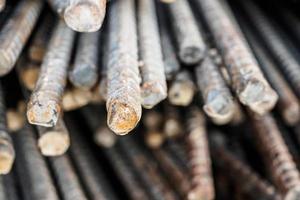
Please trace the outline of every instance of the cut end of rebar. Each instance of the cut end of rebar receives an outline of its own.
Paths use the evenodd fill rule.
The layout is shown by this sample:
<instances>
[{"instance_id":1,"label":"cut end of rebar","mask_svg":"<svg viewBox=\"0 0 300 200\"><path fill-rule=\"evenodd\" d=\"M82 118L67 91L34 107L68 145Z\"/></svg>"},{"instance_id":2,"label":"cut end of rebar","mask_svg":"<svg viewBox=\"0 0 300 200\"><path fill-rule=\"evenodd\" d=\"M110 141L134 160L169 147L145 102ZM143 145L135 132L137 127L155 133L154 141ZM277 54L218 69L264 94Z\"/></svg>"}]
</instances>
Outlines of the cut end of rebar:
<instances>
[{"instance_id":1,"label":"cut end of rebar","mask_svg":"<svg viewBox=\"0 0 300 200\"><path fill-rule=\"evenodd\" d=\"M14 161L14 159L10 154L3 152L0 155L0 174L7 174L11 171Z\"/></svg>"},{"instance_id":2,"label":"cut end of rebar","mask_svg":"<svg viewBox=\"0 0 300 200\"><path fill-rule=\"evenodd\" d=\"M47 134L42 135L38 140L38 145L40 149L42 154L45 156L58 156L64 154L68 149L70 145L70 139L68 135L69 134L63 134L59 132L53 132L55 131L51 132L47 132Z\"/></svg>"},{"instance_id":3,"label":"cut end of rebar","mask_svg":"<svg viewBox=\"0 0 300 200\"><path fill-rule=\"evenodd\" d=\"M133 107L125 103L117 101L114 101L107 105L108 114L107 119L107 123L110 129L115 133L119 135L125 135L135 128L141 117L141 107L137 108L133 108Z\"/></svg>"},{"instance_id":4,"label":"cut end of rebar","mask_svg":"<svg viewBox=\"0 0 300 200\"><path fill-rule=\"evenodd\" d=\"M261 81L256 79L249 81L245 86L241 92L239 92L239 98L242 103L250 107L251 110L258 114L262 115L273 109L278 99L278 96L274 90Z\"/></svg>"},{"instance_id":5,"label":"cut end of rebar","mask_svg":"<svg viewBox=\"0 0 300 200\"><path fill-rule=\"evenodd\" d=\"M75 69L71 71L69 75L71 83L76 87L84 89L90 89L96 84L97 80L97 71L93 70L92 71L90 67L87 67L81 66L80 69ZM82 63L81 65L83 65Z\"/></svg>"},{"instance_id":6,"label":"cut end of rebar","mask_svg":"<svg viewBox=\"0 0 300 200\"><path fill-rule=\"evenodd\" d=\"M168 95L168 99L171 104L178 106L188 106L192 102L194 95L195 91L193 87L189 84L184 84L180 83L176 84L175 82L169 90Z\"/></svg>"},{"instance_id":7,"label":"cut end of rebar","mask_svg":"<svg viewBox=\"0 0 300 200\"><path fill-rule=\"evenodd\" d=\"M2 143L0 149L0 174L7 174L11 171L15 158L15 152L13 146L9 143L6 142L8 141L3 141L3 145Z\"/></svg>"},{"instance_id":8,"label":"cut end of rebar","mask_svg":"<svg viewBox=\"0 0 300 200\"><path fill-rule=\"evenodd\" d=\"M102 127L98 129L94 135L94 140L96 144L102 147L108 148L112 147L116 143L117 139L115 134L110 130L106 127Z\"/></svg>"},{"instance_id":9,"label":"cut end of rebar","mask_svg":"<svg viewBox=\"0 0 300 200\"><path fill-rule=\"evenodd\" d=\"M105 16L106 8L105 4L101 6L100 7L94 4L87 1L85 1L85 2L71 6L66 9L64 13L64 18L67 25L74 30L80 32L94 32L99 30L103 22Z\"/></svg>"},{"instance_id":10,"label":"cut end of rebar","mask_svg":"<svg viewBox=\"0 0 300 200\"><path fill-rule=\"evenodd\" d=\"M188 46L190 47L186 47L180 50L179 57L182 62L188 65L193 65L198 63L204 58L205 54L205 50L200 48L196 46Z\"/></svg>"},{"instance_id":11,"label":"cut end of rebar","mask_svg":"<svg viewBox=\"0 0 300 200\"><path fill-rule=\"evenodd\" d=\"M209 99L206 103L203 108L205 112L208 116L212 118L213 122L214 122L220 125L223 124L229 123L231 120L233 116L235 109L234 104L231 98L230 98L226 95L220 94L215 96L213 97L215 98Z\"/></svg>"},{"instance_id":12,"label":"cut end of rebar","mask_svg":"<svg viewBox=\"0 0 300 200\"><path fill-rule=\"evenodd\" d=\"M142 93L141 95L143 100L142 104L144 108L149 109L151 109L152 108L163 100L167 98L167 90L165 85L165 87L161 84L154 82L156 83L151 83L143 84L142 89Z\"/></svg>"},{"instance_id":13,"label":"cut end of rebar","mask_svg":"<svg viewBox=\"0 0 300 200\"><path fill-rule=\"evenodd\" d=\"M294 187L287 192L283 199L286 200L299 200L300 198L300 185L298 185Z\"/></svg>"},{"instance_id":14,"label":"cut end of rebar","mask_svg":"<svg viewBox=\"0 0 300 200\"><path fill-rule=\"evenodd\" d=\"M38 101L40 102L34 102L29 104L27 112L27 118L30 124L33 124L42 126L47 127L51 127L55 126L58 120L61 110L60 106L55 102L53 101L42 101L44 102Z\"/></svg>"}]
</instances>

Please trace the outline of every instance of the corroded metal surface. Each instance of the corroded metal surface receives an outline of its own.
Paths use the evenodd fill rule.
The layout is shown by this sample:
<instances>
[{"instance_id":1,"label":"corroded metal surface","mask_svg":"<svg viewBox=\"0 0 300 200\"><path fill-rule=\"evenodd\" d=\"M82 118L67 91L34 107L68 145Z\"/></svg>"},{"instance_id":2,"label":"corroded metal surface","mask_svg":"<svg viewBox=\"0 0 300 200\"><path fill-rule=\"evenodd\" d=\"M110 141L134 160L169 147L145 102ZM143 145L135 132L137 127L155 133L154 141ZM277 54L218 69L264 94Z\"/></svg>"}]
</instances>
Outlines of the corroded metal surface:
<instances>
[{"instance_id":1,"label":"corroded metal surface","mask_svg":"<svg viewBox=\"0 0 300 200\"><path fill-rule=\"evenodd\" d=\"M228 87L227 86L217 66L213 62L210 57L206 57L201 64L197 66L195 70L196 74L197 82L199 90L200 89L202 97L204 101L204 105L203 108L206 114L217 124L225 124L231 121L234 113L234 107L233 98Z\"/></svg>"},{"instance_id":2,"label":"corroded metal surface","mask_svg":"<svg viewBox=\"0 0 300 200\"><path fill-rule=\"evenodd\" d=\"M106 105L108 114L107 119L108 126L117 134L126 134L134 128L140 120L142 112L141 107L140 79L138 65L138 51L135 15L134 5L135 7L134 0L123 0L114 2L111 5L109 23L109 57L107 69L107 100Z\"/></svg>"},{"instance_id":3,"label":"corroded metal surface","mask_svg":"<svg viewBox=\"0 0 300 200\"><path fill-rule=\"evenodd\" d=\"M166 76L165 78L162 50L158 27L156 10L155 9L155 2L147 0L140 0L138 3L138 26L140 54L142 63L140 67L141 76L142 80L141 88L142 104L144 108L150 109L163 100L167 97L167 91Z\"/></svg>"},{"instance_id":4,"label":"corroded metal surface","mask_svg":"<svg viewBox=\"0 0 300 200\"><path fill-rule=\"evenodd\" d=\"M50 127L55 126L60 115L62 110L61 105L61 101L63 93L65 88L67 75L67 71L74 38L75 34L72 30L67 27L64 22L60 20L57 25L53 33L45 56L41 67L41 71L37 82L34 90L29 101L27 109L27 117L30 123L42 126Z\"/></svg>"},{"instance_id":5,"label":"corroded metal surface","mask_svg":"<svg viewBox=\"0 0 300 200\"><path fill-rule=\"evenodd\" d=\"M187 134L186 138L188 153L189 167L190 169L189 174L191 178L191 187L186 197L190 200L202 199L213 200L215 197L214 181L213 180L211 168L211 162L206 130L205 120L204 116L201 112L198 107L190 107L187 120Z\"/></svg>"},{"instance_id":6,"label":"corroded metal surface","mask_svg":"<svg viewBox=\"0 0 300 200\"><path fill-rule=\"evenodd\" d=\"M179 57L182 62L188 65L198 64L205 56L206 50L206 44L205 44L201 34L202 31L198 25L196 20L193 14L190 6L187 0L177 0L172 3L167 5L169 12L169 14L172 20L171 21L174 32L176 39Z\"/></svg>"},{"instance_id":7,"label":"corroded metal surface","mask_svg":"<svg viewBox=\"0 0 300 200\"><path fill-rule=\"evenodd\" d=\"M255 130L254 135L257 141L257 144L265 161L267 167L268 167L270 175L273 179L274 183L277 187L286 200L298 199L300 195L300 174L286 145L277 126L275 121L271 115L267 113L267 115L261 117L252 115L252 119Z\"/></svg>"},{"instance_id":8,"label":"corroded metal surface","mask_svg":"<svg viewBox=\"0 0 300 200\"><path fill-rule=\"evenodd\" d=\"M197 0L197 2L200 6L202 12L207 22L216 44L220 50L232 81L232 86L242 103L248 106L255 112L262 114L266 113L273 108L277 100L277 95L273 89L270 86L264 77L245 39L233 17L232 17L229 9L226 10L218 0Z\"/></svg>"},{"instance_id":9,"label":"corroded metal surface","mask_svg":"<svg viewBox=\"0 0 300 200\"><path fill-rule=\"evenodd\" d=\"M32 31L39 16L43 6L43 2L38 0L22 0L13 12L13 16L11 16L2 28L0 32L0 75L2 76L6 74L11 71L14 66Z\"/></svg>"}]
</instances>

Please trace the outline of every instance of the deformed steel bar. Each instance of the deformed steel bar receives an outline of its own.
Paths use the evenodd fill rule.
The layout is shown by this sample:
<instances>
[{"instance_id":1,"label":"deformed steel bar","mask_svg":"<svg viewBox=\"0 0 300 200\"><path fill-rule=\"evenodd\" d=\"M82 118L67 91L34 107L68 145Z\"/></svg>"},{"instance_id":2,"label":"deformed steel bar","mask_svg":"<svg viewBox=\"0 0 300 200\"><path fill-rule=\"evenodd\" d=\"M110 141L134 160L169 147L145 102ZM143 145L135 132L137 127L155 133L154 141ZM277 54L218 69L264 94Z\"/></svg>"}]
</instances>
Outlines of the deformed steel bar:
<instances>
[{"instance_id":1,"label":"deformed steel bar","mask_svg":"<svg viewBox=\"0 0 300 200\"><path fill-rule=\"evenodd\" d=\"M168 98L169 102L173 105L180 106L187 106L191 103L196 92L196 87L191 75L189 71L185 70L182 70L175 75L173 80L171 82L168 91Z\"/></svg>"},{"instance_id":2,"label":"deformed steel bar","mask_svg":"<svg viewBox=\"0 0 300 200\"><path fill-rule=\"evenodd\" d=\"M90 128L92 129L94 135L98 135L97 144L102 147L105 154L115 172L122 183L131 199L136 200L144 199L146 200L150 200L150 198L143 187L134 171L126 159L121 154L116 146L117 138L111 131L108 132L106 124L100 122L100 121L104 121L100 117L95 114L92 109L85 108L82 112L86 119ZM99 122L102 124L97 123Z\"/></svg>"},{"instance_id":3,"label":"deformed steel bar","mask_svg":"<svg viewBox=\"0 0 300 200\"><path fill-rule=\"evenodd\" d=\"M184 146L180 143L178 141L170 140L169 140L165 143L167 144L163 147L169 152L170 152L178 162L179 163L183 166L185 167L185 171L188 172L189 170L188 166L185 164L188 163L188 154L185 146Z\"/></svg>"},{"instance_id":4,"label":"deformed steel bar","mask_svg":"<svg viewBox=\"0 0 300 200\"><path fill-rule=\"evenodd\" d=\"M290 51L284 39L280 35L275 24L269 19L267 17L257 5L250 1L251 2L241 2L242 6L246 12L249 19L250 19L251 23L255 28L259 35L263 40L263 43L268 47L268 51L272 54L282 72L283 72L287 79L291 84L295 92L298 97L300 96L300 64L294 56Z\"/></svg>"},{"instance_id":5,"label":"deformed steel bar","mask_svg":"<svg viewBox=\"0 0 300 200\"><path fill-rule=\"evenodd\" d=\"M213 200L215 197L214 183L212 175L211 162L208 141L207 133L206 129L205 118L203 114L200 109L194 106L192 106L188 109L186 125L187 123L187 133L186 137L187 149L188 161L190 170L189 173L191 180L191 187L186 197L190 200L202 199Z\"/></svg>"},{"instance_id":6,"label":"deformed steel bar","mask_svg":"<svg viewBox=\"0 0 300 200\"><path fill-rule=\"evenodd\" d=\"M41 63L46 52L48 42L50 41L48 39L53 27L53 22L54 22L52 14L46 13L37 25L39 27L33 35L33 38L28 48L28 56L30 60L36 63Z\"/></svg>"},{"instance_id":7,"label":"deformed steel bar","mask_svg":"<svg viewBox=\"0 0 300 200\"><path fill-rule=\"evenodd\" d=\"M16 8L13 12L13 14L8 20L2 28L0 32L0 74L1 76L5 75L11 71L16 63L16 62L30 35L36 23L41 12L43 6L43 2L38 0L23 0L18 4Z\"/></svg>"},{"instance_id":8,"label":"deformed steel bar","mask_svg":"<svg viewBox=\"0 0 300 200\"><path fill-rule=\"evenodd\" d=\"M79 42L77 47L76 50L75 60L72 68L69 72L69 79L73 85L79 88L87 89L91 89L96 83L98 79L98 65L99 47L100 31L92 33L84 33L80 34Z\"/></svg>"},{"instance_id":9,"label":"deformed steel bar","mask_svg":"<svg viewBox=\"0 0 300 200\"><path fill-rule=\"evenodd\" d=\"M254 135L256 139L257 145L265 162L266 166L269 170L271 176L275 185L283 196L285 200L297 200L300 196L300 175L295 163L283 139L274 119L270 113L264 116L256 116L252 113L251 115L254 128L255 128Z\"/></svg>"},{"instance_id":10,"label":"deformed steel bar","mask_svg":"<svg viewBox=\"0 0 300 200\"><path fill-rule=\"evenodd\" d=\"M281 200L282 199L280 195L276 190L273 185L272 185L261 177L254 171L252 170L250 166L245 163L234 154L227 149L225 142L225 138L218 132L214 132L211 140L212 145L211 149L212 149L213 156L216 160L217 165L225 171L227 172L227 176L228 176L238 185L236 186L240 188L241 192L255 199Z\"/></svg>"},{"instance_id":11,"label":"deformed steel bar","mask_svg":"<svg viewBox=\"0 0 300 200\"><path fill-rule=\"evenodd\" d=\"M164 66L165 76L167 80L172 80L173 78L177 73L180 69L181 66L176 54L176 50L171 38L170 31L168 31L167 21L166 17L160 7L156 7L158 8L158 15L160 34L161 45L162 49Z\"/></svg>"},{"instance_id":12,"label":"deformed steel bar","mask_svg":"<svg viewBox=\"0 0 300 200\"><path fill-rule=\"evenodd\" d=\"M285 121L289 125L293 125L300 121L300 107L299 102L297 97L292 90L287 82L282 75L280 71L278 71L276 65L268 53L264 49L264 48L257 39L252 32L248 29L249 30L245 31L249 41L258 60L261 64L261 68L265 73L265 75L272 86L276 91L278 95L278 101L277 108Z\"/></svg>"},{"instance_id":13,"label":"deformed steel bar","mask_svg":"<svg viewBox=\"0 0 300 200\"><path fill-rule=\"evenodd\" d=\"M225 124L231 121L234 113L234 107L233 98L228 87L227 87L226 83L221 74L218 67L215 64L210 57L205 57L202 63L197 66L195 70L197 81L198 87L200 91L202 97L204 101L204 105L203 108L206 114L211 117L213 122L217 124Z\"/></svg>"},{"instance_id":14,"label":"deformed steel bar","mask_svg":"<svg viewBox=\"0 0 300 200\"><path fill-rule=\"evenodd\" d=\"M40 148L42 155L47 156L58 156L64 154L68 149L70 145L70 138L69 133L67 129L63 120L64 119L59 119L57 123L54 127L46 127L38 126L37 128L39 136L38 139L38 147Z\"/></svg>"},{"instance_id":15,"label":"deformed steel bar","mask_svg":"<svg viewBox=\"0 0 300 200\"><path fill-rule=\"evenodd\" d=\"M106 12L106 6L107 0L68 0L69 2L64 10L64 19L67 25L74 30L80 32L93 32L98 31L101 27L103 23Z\"/></svg>"},{"instance_id":16,"label":"deformed steel bar","mask_svg":"<svg viewBox=\"0 0 300 200\"><path fill-rule=\"evenodd\" d=\"M159 199L171 200L178 199L177 195L174 192L166 181L160 174L157 167L155 165L151 160L145 153L133 140L127 136L119 139L119 143L121 147L121 149L125 154L127 159L129 159L132 163L140 178L147 189L148 189L149 195L151 195L151 199L161 200Z\"/></svg>"},{"instance_id":17,"label":"deformed steel bar","mask_svg":"<svg viewBox=\"0 0 300 200\"><path fill-rule=\"evenodd\" d=\"M164 68L162 49L158 27L158 20L154 1L144 0L140 0L138 3L138 26L140 54L141 59L142 63L140 67L140 71L142 80L141 88L142 106L148 109L152 108L167 97L167 86Z\"/></svg>"},{"instance_id":18,"label":"deformed steel bar","mask_svg":"<svg viewBox=\"0 0 300 200\"><path fill-rule=\"evenodd\" d=\"M92 153L88 145L84 140L84 138L79 134L83 133L79 131L78 126L74 125L75 121L68 116L65 120L67 127L72 134L71 137L70 156L73 162L77 172L78 172L83 184L83 186L87 192L88 199L95 200L101 199L106 200L113 200L117 199L114 193L110 187L102 170L96 162L95 158Z\"/></svg>"},{"instance_id":19,"label":"deformed steel bar","mask_svg":"<svg viewBox=\"0 0 300 200\"><path fill-rule=\"evenodd\" d=\"M2 181L4 185L5 189L5 191L7 198L3 200L20 200L20 196L18 190L18 186L17 177L14 169L12 172L4 176L2 176Z\"/></svg>"},{"instance_id":20,"label":"deformed steel bar","mask_svg":"<svg viewBox=\"0 0 300 200\"><path fill-rule=\"evenodd\" d=\"M110 162L114 171L115 172L125 188L130 198L134 200L139 200L141 199L150 200L150 198L145 189L138 178L137 175L126 159L124 158L117 148L115 144L111 145L112 146L102 145L103 149L104 147L104 152L106 156ZM106 142L101 142L99 143L103 144Z\"/></svg>"},{"instance_id":21,"label":"deformed steel bar","mask_svg":"<svg viewBox=\"0 0 300 200\"><path fill-rule=\"evenodd\" d=\"M64 1L58 0L48 0L48 2L52 8L60 17L60 18L64 19L66 23L69 27L75 31L82 32L94 32L98 31L101 27L103 23L106 12L106 6L107 0L62 0Z\"/></svg>"},{"instance_id":22,"label":"deformed steel bar","mask_svg":"<svg viewBox=\"0 0 300 200\"><path fill-rule=\"evenodd\" d=\"M23 128L12 136L16 145L16 152L18 156L16 158L17 175L20 177L22 194L26 200L58 200L59 198L55 187L48 168L46 162L40 153L37 147L36 142L35 134L33 128L27 122Z\"/></svg>"},{"instance_id":23,"label":"deformed steel bar","mask_svg":"<svg viewBox=\"0 0 300 200\"><path fill-rule=\"evenodd\" d=\"M88 199L85 194L81 185L80 184L79 179L71 163L70 159L68 155L60 155L62 156L53 157L49 158L50 165L54 173L54 177L59 190L61 195L64 200L86 200Z\"/></svg>"},{"instance_id":24,"label":"deformed steel bar","mask_svg":"<svg viewBox=\"0 0 300 200\"><path fill-rule=\"evenodd\" d=\"M187 199L188 195L191 185L189 178L188 178L186 173L180 168L179 168L177 164L172 158L166 150L162 149L156 149L152 151L160 166L163 170L165 174L166 172L167 177L172 184L173 186L178 192L183 199Z\"/></svg>"},{"instance_id":25,"label":"deformed steel bar","mask_svg":"<svg viewBox=\"0 0 300 200\"><path fill-rule=\"evenodd\" d=\"M65 21L60 20L57 24L53 33L45 56L42 64L40 73L34 90L31 95L30 100L27 107L27 115L28 121L32 124L34 124L47 127L51 127L55 126L57 122L62 111L61 104L62 97L65 87L67 79L67 71L72 49L75 32L68 28L64 22Z\"/></svg>"},{"instance_id":26,"label":"deformed steel bar","mask_svg":"<svg viewBox=\"0 0 300 200\"><path fill-rule=\"evenodd\" d=\"M150 198L145 189L137 178L135 173L134 172L131 167L122 156L123 155L114 148L109 149L105 151L115 170L121 180L129 195L133 200L139 200L141 199L150 200Z\"/></svg>"},{"instance_id":27,"label":"deformed steel bar","mask_svg":"<svg viewBox=\"0 0 300 200\"><path fill-rule=\"evenodd\" d=\"M139 75L138 58L138 51L137 36L135 16L135 5L134 0L123 0L119 1L111 2L109 20L109 39L108 50L109 52L107 68L107 100L106 105L108 114L107 119L108 126L117 134L123 135L128 133L136 126L140 119L142 114L141 103L141 98L140 83L141 79Z\"/></svg>"},{"instance_id":28,"label":"deformed steel bar","mask_svg":"<svg viewBox=\"0 0 300 200\"><path fill-rule=\"evenodd\" d=\"M238 25L232 16L229 9L226 8L226 1L221 2L217 0L196 0L199 6L210 30L212 34L216 44L219 49L232 81L232 86L237 95L242 103L250 107L254 111L260 114L264 114L273 108L277 100L277 95L266 80L261 71L256 60L249 47Z\"/></svg>"},{"instance_id":29,"label":"deformed steel bar","mask_svg":"<svg viewBox=\"0 0 300 200\"><path fill-rule=\"evenodd\" d=\"M175 35L178 51L178 56L182 62L188 65L193 65L198 63L205 57L206 51L206 45L202 36L202 31L197 24L196 19L192 12L191 8L187 0L177 0L172 3L167 5L169 15L171 19L172 25Z\"/></svg>"}]
</instances>

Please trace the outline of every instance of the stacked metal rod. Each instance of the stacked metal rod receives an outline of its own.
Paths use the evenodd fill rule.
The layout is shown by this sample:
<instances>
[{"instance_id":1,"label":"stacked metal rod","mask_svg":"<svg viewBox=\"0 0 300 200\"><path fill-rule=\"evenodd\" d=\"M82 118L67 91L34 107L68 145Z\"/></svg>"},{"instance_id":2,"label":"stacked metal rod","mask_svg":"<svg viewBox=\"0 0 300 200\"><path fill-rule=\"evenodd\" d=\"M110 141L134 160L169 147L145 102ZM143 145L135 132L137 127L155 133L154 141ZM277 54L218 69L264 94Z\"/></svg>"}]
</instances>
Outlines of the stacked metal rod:
<instances>
[{"instance_id":1,"label":"stacked metal rod","mask_svg":"<svg viewBox=\"0 0 300 200\"><path fill-rule=\"evenodd\" d=\"M300 200L300 58L300 17L297 2L272 1L204 0L60 0L0 0L0 200L115 200L119 199L148 200L251 200L263 199L272 200Z\"/></svg>"}]
</instances>

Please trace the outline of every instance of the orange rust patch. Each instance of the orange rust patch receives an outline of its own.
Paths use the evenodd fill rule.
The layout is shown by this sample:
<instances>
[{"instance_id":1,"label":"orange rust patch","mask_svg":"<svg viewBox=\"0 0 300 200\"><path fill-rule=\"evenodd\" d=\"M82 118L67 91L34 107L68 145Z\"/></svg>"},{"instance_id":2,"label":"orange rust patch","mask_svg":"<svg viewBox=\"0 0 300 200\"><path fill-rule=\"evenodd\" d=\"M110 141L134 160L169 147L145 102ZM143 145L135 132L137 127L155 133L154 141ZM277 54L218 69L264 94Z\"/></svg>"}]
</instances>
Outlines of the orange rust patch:
<instances>
[{"instance_id":1,"label":"orange rust patch","mask_svg":"<svg viewBox=\"0 0 300 200\"><path fill-rule=\"evenodd\" d=\"M135 127L139 120L137 114L133 108L126 104L117 102L112 102L108 109L108 124L111 129L117 134L123 135L127 133Z\"/></svg>"}]
</instances>

